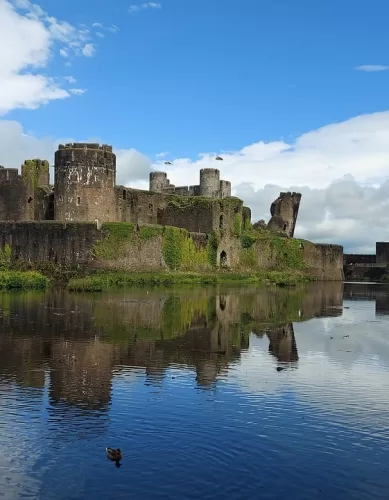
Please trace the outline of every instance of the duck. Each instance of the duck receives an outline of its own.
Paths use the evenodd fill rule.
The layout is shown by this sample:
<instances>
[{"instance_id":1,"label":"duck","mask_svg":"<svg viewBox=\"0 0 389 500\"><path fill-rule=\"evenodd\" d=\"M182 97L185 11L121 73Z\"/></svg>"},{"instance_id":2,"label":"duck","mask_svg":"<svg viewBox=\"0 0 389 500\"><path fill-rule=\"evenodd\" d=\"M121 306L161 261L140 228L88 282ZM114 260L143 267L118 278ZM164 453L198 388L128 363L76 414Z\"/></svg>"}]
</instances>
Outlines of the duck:
<instances>
[{"instance_id":1,"label":"duck","mask_svg":"<svg viewBox=\"0 0 389 500\"><path fill-rule=\"evenodd\" d=\"M121 448L113 449L115 448L106 447L106 451L107 455L108 458L113 461L118 462L122 459L122 453L120 449Z\"/></svg>"}]
</instances>

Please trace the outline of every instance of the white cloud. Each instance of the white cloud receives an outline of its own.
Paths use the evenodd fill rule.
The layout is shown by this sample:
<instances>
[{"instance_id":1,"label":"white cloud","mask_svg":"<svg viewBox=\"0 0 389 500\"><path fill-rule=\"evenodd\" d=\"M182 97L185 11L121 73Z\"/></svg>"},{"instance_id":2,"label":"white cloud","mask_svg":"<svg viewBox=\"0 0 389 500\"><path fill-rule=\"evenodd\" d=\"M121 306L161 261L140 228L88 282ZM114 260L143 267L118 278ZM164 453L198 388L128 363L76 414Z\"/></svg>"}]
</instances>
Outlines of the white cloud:
<instances>
[{"instance_id":1,"label":"white cloud","mask_svg":"<svg viewBox=\"0 0 389 500\"><path fill-rule=\"evenodd\" d=\"M158 153L155 155L157 159L158 158L163 158L167 156L168 154L168 152L161 152L159 153Z\"/></svg>"},{"instance_id":2,"label":"white cloud","mask_svg":"<svg viewBox=\"0 0 389 500\"><path fill-rule=\"evenodd\" d=\"M389 240L389 111L355 117L344 122L329 125L302 135L292 143L277 141L269 143L260 142L246 146L238 151L222 154L224 161L216 163L214 154L202 154L197 161L186 158L171 160L173 165L165 165L162 159L154 163L135 149L116 149L118 174L117 182L131 187L148 188L148 174L152 169L165 170L174 185L198 184L200 168L216 167L220 169L222 178L232 182L233 193L243 199L246 205L251 207L254 221L262 218L269 220L271 203L281 191L299 191L303 194L296 231L296 235L318 242L338 243L345 245L345 251L367 253L375 251L375 241ZM58 143L74 140L74 138L50 139L39 139L24 133L21 125L16 122L2 120L0 124L0 161L4 166L17 167L27 158L34 157L47 158L51 163Z\"/></svg>"},{"instance_id":3,"label":"white cloud","mask_svg":"<svg viewBox=\"0 0 389 500\"><path fill-rule=\"evenodd\" d=\"M355 68L355 69L359 71L370 72L377 72L388 71L389 69L389 65L362 65Z\"/></svg>"},{"instance_id":4,"label":"white cloud","mask_svg":"<svg viewBox=\"0 0 389 500\"><path fill-rule=\"evenodd\" d=\"M132 13L138 12L145 9L158 9L162 8L162 5L160 3L152 2L145 2L147 3L137 4L139 5L134 4L129 6L129 12Z\"/></svg>"},{"instance_id":5,"label":"white cloud","mask_svg":"<svg viewBox=\"0 0 389 500\"><path fill-rule=\"evenodd\" d=\"M104 26L100 23L96 22L97 23L93 23L92 26L92 27L96 28L100 28L103 29Z\"/></svg>"},{"instance_id":6,"label":"white cloud","mask_svg":"<svg viewBox=\"0 0 389 500\"><path fill-rule=\"evenodd\" d=\"M345 414L355 422L368 417L381 432L387 429L389 418L384 400L389 386L389 374L385 368L389 360L389 344L387 335L388 321L386 316L378 322L374 312L374 300L364 304L363 317L358 317L360 312L353 302L348 303L350 310L344 310L341 317L329 318L318 318L299 323L294 323L295 340L299 356L298 368L280 377L275 370L277 363L276 359L268 353L268 339L251 336L249 351L242 354L240 363L234 366L234 372L230 382L239 385L244 392L263 396L292 391L297 401L307 403L318 410L333 411L342 422ZM374 329L366 330L366 321L375 321ZM367 406L371 409L368 416L364 410ZM344 334L350 337L343 338Z\"/></svg>"},{"instance_id":7,"label":"white cloud","mask_svg":"<svg viewBox=\"0 0 389 500\"><path fill-rule=\"evenodd\" d=\"M95 46L96 45L88 43L90 44L86 44L82 49L82 54L87 57L92 57L94 54L96 50Z\"/></svg>"},{"instance_id":8,"label":"white cloud","mask_svg":"<svg viewBox=\"0 0 389 500\"><path fill-rule=\"evenodd\" d=\"M104 38L105 36L105 34L101 32L96 32L96 36L100 38Z\"/></svg>"},{"instance_id":9,"label":"white cloud","mask_svg":"<svg viewBox=\"0 0 389 500\"><path fill-rule=\"evenodd\" d=\"M86 93L87 90L86 89L76 88L72 88L67 90L72 94L77 95L81 95L85 93Z\"/></svg>"},{"instance_id":10,"label":"white cloud","mask_svg":"<svg viewBox=\"0 0 389 500\"><path fill-rule=\"evenodd\" d=\"M75 84L77 80L72 76L67 76L63 78L67 81L67 82L71 84Z\"/></svg>"},{"instance_id":11,"label":"white cloud","mask_svg":"<svg viewBox=\"0 0 389 500\"><path fill-rule=\"evenodd\" d=\"M61 87L59 80L48 75L46 70L49 63L54 56L58 54L69 61L66 65L70 65L71 58L77 56L91 57L95 51L95 46L92 42L92 36L89 29L84 26L76 27L67 22L51 16L39 6L27 0L0 0L0 116L14 109L21 108L33 109L52 100L68 98L71 94L67 90Z\"/></svg>"}]
</instances>

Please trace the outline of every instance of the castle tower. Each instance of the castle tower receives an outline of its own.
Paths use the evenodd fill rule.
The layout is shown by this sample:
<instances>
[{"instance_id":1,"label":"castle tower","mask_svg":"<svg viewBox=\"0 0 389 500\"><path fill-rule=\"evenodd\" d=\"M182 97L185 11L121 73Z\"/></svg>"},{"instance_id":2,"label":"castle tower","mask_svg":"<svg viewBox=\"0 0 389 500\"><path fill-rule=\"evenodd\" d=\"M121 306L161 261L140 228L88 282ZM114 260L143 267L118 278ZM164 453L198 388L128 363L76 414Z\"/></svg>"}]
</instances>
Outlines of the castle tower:
<instances>
[{"instance_id":1,"label":"castle tower","mask_svg":"<svg viewBox=\"0 0 389 500\"><path fill-rule=\"evenodd\" d=\"M267 226L269 230L279 231L284 232L286 236L293 238L302 194L293 192L294 193L288 192L286 193L280 193L279 197L272 203L270 211L272 216Z\"/></svg>"},{"instance_id":2,"label":"castle tower","mask_svg":"<svg viewBox=\"0 0 389 500\"><path fill-rule=\"evenodd\" d=\"M231 197L231 183L230 181L220 180L220 197L222 198Z\"/></svg>"},{"instance_id":3,"label":"castle tower","mask_svg":"<svg viewBox=\"0 0 389 500\"><path fill-rule=\"evenodd\" d=\"M35 159L30 160L25 160L21 167L21 172L22 176L25 180L26 184L32 189L39 187L44 187L48 188L50 183L49 174L49 162L45 160Z\"/></svg>"},{"instance_id":4,"label":"castle tower","mask_svg":"<svg viewBox=\"0 0 389 500\"><path fill-rule=\"evenodd\" d=\"M19 174L17 168L5 168L0 165L0 221L21 221L25 220L26 216L27 192L26 186L22 178Z\"/></svg>"},{"instance_id":5,"label":"castle tower","mask_svg":"<svg viewBox=\"0 0 389 500\"><path fill-rule=\"evenodd\" d=\"M155 172L151 172L149 178L149 189L151 192L162 193L169 185L169 181L167 178L167 174L164 172L157 171Z\"/></svg>"},{"instance_id":6,"label":"castle tower","mask_svg":"<svg viewBox=\"0 0 389 500\"><path fill-rule=\"evenodd\" d=\"M59 146L55 154L55 174L54 193L55 201L54 205L55 219L65 221L93 221L97 219L102 222L115 221L117 217L116 210L115 185L116 181L116 157L112 150L112 146L87 143L74 143Z\"/></svg>"},{"instance_id":7,"label":"castle tower","mask_svg":"<svg viewBox=\"0 0 389 500\"><path fill-rule=\"evenodd\" d=\"M208 197L213 198L218 198L220 195L220 171L217 169L208 168L200 170L200 196Z\"/></svg>"},{"instance_id":8,"label":"castle tower","mask_svg":"<svg viewBox=\"0 0 389 500\"><path fill-rule=\"evenodd\" d=\"M52 213L52 199L50 199L50 187L49 162L45 160L35 159L28 160L25 160L21 167L21 173L27 190L27 194L25 218L27 220L40 220L48 218L49 204Z\"/></svg>"}]
</instances>

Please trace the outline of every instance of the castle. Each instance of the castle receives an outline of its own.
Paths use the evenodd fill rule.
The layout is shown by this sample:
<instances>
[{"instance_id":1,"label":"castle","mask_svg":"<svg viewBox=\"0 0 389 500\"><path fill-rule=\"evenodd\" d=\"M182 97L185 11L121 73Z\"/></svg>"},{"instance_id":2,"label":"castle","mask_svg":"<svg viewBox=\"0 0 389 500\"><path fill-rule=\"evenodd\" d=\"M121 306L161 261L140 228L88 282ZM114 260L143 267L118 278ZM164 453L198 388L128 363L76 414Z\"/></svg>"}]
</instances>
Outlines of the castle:
<instances>
[{"instance_id":1,"label":"castle","mask_svg":"<svg viewBox=\"0 0 389 500\"><path fill-rule=\"evenodd\" d=\"M131 222L137 224L154 224L184 228L190 232L210 234L214 230L234 230L234 224L238 218L244 228L251 220L251 210L243 205L243 201L231 196L231 182L220 179L220 170L206 167L200 171L200 181L199 185L177 187L171 184L165 172L150 172L149 191L130 188L116 184L116 157L111 146L88 143L73 143L59 146L55 153L54 172L54 186L50 185L49 164L46 160L26 160L22 166L20 175L17 169L0 167L0 221L35 221L88 222ZM260 225L293 238L301 197L300 193L281 193L279 198L271 204L271 218L267 226L261 221Z\"/></svg>"}]
</instances>

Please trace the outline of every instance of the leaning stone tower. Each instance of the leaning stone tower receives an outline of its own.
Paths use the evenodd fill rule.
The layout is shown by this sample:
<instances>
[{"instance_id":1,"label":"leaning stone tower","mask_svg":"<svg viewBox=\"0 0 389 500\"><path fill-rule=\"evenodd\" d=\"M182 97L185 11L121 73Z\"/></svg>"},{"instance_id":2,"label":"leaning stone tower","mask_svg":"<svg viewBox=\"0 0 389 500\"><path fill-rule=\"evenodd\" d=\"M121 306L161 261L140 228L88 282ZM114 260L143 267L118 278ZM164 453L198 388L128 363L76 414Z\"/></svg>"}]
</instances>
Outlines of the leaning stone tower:
<instances>
[{"instance_id":1,"label":"leaning stone tower","mask_svg":"<svg viewBox=\"0 0 389 500\"><path fill-rule=\"evenodd\" d=\"M272 203L270 211L272 216L267 226L267 228L271 230L284 232L286 236L293 238L299 210L302 195L301 193L281 192L278 198Z\"/></svg>"},{"instance_id":2,"label":"leaning stone tower","mask_svg":"<svg viewBox=\"0 0 389 500\"><path fill-rule=\"evenodd\" d=\"M55 199L54 210L56 220L81 221L115 221L117 217L116 212L115 186L116 180L116 157L112 150L112 146L87 143L73 143L59 146L55 154L55 172L54 195Z\"/></svg>"}]
</instances>

